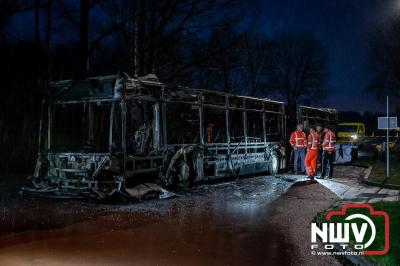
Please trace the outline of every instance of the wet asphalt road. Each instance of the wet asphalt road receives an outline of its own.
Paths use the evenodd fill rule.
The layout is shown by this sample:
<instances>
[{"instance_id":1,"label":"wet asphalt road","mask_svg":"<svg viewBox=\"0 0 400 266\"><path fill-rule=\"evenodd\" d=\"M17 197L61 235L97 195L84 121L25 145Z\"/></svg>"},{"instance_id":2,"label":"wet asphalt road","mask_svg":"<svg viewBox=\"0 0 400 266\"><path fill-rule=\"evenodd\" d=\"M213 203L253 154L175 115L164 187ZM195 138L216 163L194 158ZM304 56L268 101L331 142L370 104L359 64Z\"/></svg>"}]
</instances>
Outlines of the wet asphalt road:
<instances>
[{"instance_id":1,"label":"wet asphalt road","mask_svg":"<svg viewBox=\"0 0 400 266\"><path fill-rule=\"evenodd\" d=\"M150 201L127 205L102 205L77 201L60 201L37 199L32 200L3 196L0 211L0 265L223 265L260 265L273 264L286 265L293 264L290 243L286 243L279 229L268 224L271 203L288 190L292 183L270 176L261 176L217 184L201 186L189 191L182 192L180 197L172 199Z\"/></svg>"}]
</instances>

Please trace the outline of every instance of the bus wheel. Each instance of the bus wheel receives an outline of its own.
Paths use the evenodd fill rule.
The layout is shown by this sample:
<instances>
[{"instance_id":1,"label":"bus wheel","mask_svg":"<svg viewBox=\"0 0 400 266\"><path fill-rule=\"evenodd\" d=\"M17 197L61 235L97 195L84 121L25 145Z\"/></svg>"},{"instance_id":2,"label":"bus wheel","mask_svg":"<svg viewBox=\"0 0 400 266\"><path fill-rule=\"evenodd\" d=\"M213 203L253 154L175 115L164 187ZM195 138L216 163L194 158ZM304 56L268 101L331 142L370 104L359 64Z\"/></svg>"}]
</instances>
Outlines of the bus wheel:
<instances>
[{"instance_id":1,"label":"bus wheel","mask_svg":"<svg viewBox=\"0 0 400 266\"><path fill-rule=\"evenodd\" d=\"M178 178L177 182L179 186L184 187L188 187L190 184L190 179L189 181L190 173L190 168L188 164L185 160L181 160L176 163L177 180Z\"/></svg>"},{"instance_id":2,"label":"bus wheel","mask_svg":"<svg viewBox=\"0 0 400 266\"><path fill-rule=\"evenodd\" d=\"M269 162L269 171L271 175L276 175L278 172L280 168L280 160L278 152L275 150L273 150L270 155Z\"/></svg>"}]
</instances>

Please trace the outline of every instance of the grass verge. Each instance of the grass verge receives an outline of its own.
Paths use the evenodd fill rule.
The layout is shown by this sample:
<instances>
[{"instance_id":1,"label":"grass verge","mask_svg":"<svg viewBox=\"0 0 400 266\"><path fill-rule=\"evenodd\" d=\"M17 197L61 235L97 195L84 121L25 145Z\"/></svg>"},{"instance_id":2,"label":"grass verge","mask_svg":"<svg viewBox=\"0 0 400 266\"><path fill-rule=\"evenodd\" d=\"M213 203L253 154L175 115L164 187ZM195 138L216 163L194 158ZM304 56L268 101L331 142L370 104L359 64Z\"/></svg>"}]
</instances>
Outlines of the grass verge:
<instances>
[{"instance_id":1,"label":"grass verge","mask_svg":"<svg viewBox=\"0 0 400 266\"><path fill-rule=\"evenodd\" d=\"M369 158L361 158L356 161L356 164L361 165L368 166L372 166L372 171L368 179L370 181L382 184L389 184L400 185L400 150L392 151L390 158L390 178L386 178L386 163L383 159Z\"/></svg>"}]
</instances>

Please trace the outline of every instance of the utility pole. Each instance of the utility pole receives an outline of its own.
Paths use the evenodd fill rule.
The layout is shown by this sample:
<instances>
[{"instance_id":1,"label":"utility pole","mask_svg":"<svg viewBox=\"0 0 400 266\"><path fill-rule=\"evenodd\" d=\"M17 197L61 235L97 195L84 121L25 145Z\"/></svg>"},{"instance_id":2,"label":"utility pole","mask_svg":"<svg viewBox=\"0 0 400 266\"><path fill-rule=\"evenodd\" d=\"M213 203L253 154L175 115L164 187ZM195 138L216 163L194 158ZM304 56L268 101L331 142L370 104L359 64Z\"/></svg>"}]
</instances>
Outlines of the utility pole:
<instances>
[{"instance_id":1,"label":"utility pole","mask_svg":"<svg viewBox=\"0 0 400 266\"><path fill-rule=\"evenodd\" d=\"M386 175L388 178L390 174L389 165L389 147L390 149L389 140L389 125L390 127L389 120L389 96L387 96L387 126L386 139L387 137L386 146Z\"/></svg>"}]
</instances>

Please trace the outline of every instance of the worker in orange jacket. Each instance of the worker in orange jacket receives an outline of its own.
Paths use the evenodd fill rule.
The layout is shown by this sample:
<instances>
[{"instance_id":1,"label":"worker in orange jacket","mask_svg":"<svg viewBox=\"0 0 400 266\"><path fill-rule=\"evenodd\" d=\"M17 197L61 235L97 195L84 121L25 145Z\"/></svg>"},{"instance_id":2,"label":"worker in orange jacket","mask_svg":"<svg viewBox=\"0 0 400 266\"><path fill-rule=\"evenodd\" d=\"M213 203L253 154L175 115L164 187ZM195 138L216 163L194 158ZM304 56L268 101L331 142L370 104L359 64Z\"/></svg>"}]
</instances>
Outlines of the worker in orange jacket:
<instances>
[{"instance_id":1,"label":"worker in orange jacket","mask_svg":"<svg viewBox=\"0 0 400 266\"><path fill-rule=\"evenodd\" d=\"M316 173L317 163L318 154L319 142L319 136L316 130L312 125L310 128L310 134L308 135L307 148L307 152L305 160L305 165L307 173L307 176L312 180L313 180Z\"/></svg>"},{"instance_id":2,"label":"worker in orange jacket","mask_svg":"<svg viewBox=\"0 0 400 266\"><path fill-rule=\"evenodd\" d=\"M322 168L322 172L320 177L318 178L323 179L327 176L325 175L328 174L328 178L331 179L333 175L333 164L335 153L336 136L333 132L330 127L325 127L324 130L324 134L325 132L323 143ZM329 172L327 173L328 169L329 167Z\"/></svg>"},{"instance_id":3,"label":"worker in orange jacket","mask_svg":"<svg viewBox=\"0 0 400 266\"><path fill-rule=\"evenodd\" d=\"M298 171L298 164L300 160L301 168L301 172L305 174L305 164L306 144L306 136L304 132L303 131L303 126L302 124L298 124L295 131L291 134L290 139L290 145L292 146L294 153L294 170L297 175Z\"/></svg>"}]
</instances>

